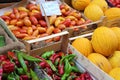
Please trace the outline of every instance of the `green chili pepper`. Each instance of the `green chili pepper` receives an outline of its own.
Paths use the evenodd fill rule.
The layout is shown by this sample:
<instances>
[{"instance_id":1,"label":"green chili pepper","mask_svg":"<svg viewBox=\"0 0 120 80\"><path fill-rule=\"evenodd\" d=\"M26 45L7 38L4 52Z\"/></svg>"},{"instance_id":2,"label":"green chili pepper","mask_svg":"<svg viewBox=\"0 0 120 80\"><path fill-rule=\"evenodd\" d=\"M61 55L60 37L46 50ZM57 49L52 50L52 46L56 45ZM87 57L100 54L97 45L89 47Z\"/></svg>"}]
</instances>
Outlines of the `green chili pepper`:
<instances>
[{"instance_id":1,"label":"green chili pepper","mask_svg":"<svg viewBox=\"0 0 120 80\"><path fill-rule=\"evenodd\" d=\"M79 72L79 69L75 66L71 66L72 71L75 72Z\"/></svg>"},{"instance_id":2,"label":"green chili pepper","mask_svg":"<svg viewBox=\"0 0 120 80\"><path fill-rule=\"evenodd\" d=\"M17 53L18 59L20 63L23 68L23 69L25 72L26 74L28 70L27 65L26 65L22 56L21 53Z\"/></svg>"},{"instance_id":3,"label":"green chili pepper","mask_svg":"<svg viewBox=\"0 0 120 80\"><path fill-rule=\"evenodd\" d=\"M77 55L73 54L71 54L69 55L63 56L61 60L60 59L60 63L61 65L63 61L64 62L65 59L69 59L67 60L69 61L75 57Z\"/></svg>"},{"instance_id":4,"label":"green chili pepper","mask_svg":"<svg viewBox=\"0 0 120 80\"><path fill-rule=\"evenodd\" d=\"M9 74L7 78L7 80L16 80L14 76L13 72Z\"/></svg>"},{"instance_id":5,"label":"green chili pepper","mask_svg":"<svg viewBox=\"0 0 120 80\"><path fill-rule=\"evenodd\" d=\"M49 58L53 53L54 55L54 51L48 51L42 54L44 55L40 56L45 59Z\"/></svg>"},{"instance_id":6,"label":"green chili pepper","mask_svg":"<svg viewBox=\"0 0 120 80\"><path fill-rule=\"evenodd\" d=\"M64 68L65 72L62 77L61 80L66 80L66 78L70 75L71 71L72 71L71 66L68 60L69 59L65 59L65 67Z\"/></svg>"},{"instance_id":7,"label":"green chili pepper","mask_svg":"<svg viewBox=\"0 0 120 80\"><path fill-rule=\"evenodd\" d=\"M68 60L66 58L65 61L65 68L64 66L65 73L71 74L69 73L72 71L71 66Z\"/></svg>"},{"instance_id":8,"label":"green chili pepper","mask_svg":"<svg viewBox=\"0 0 120 80\"><path fill-rule=\"evenodd\" d=\"M74 75L72 75L68 77L67 80L72 80L77 76Z\"/></svg>"},{"instance_id":9,"label":"green chili pepper","mask_svg":"<svg viewBox=\"0 0 120 80\"><path fill-rule=\"evenodd\" d=\"M31 73L32 80L39 80L38 77L35 72L31 69L30 70L30 75Z\"/></svg>"},{"instance_id":10,"label":"green chili pepper","mask_svg":"<svg viewBox=\"0 0 120 80\"><path fill-rule=\"evenodd\" d=\"M20 78L18 74L17 75L15 71L14 73L15 77L15 80L20 80Z\"/></svg>"},{"instance_id":11,"label":"green chili pepper","mask_svg":"<svg viewBox=\"0 0 120 80\"><path fill-rule=\"evenodd\" d=\"M21 52L17 52L17 56L21 66L22 66L22 67L24 71L27 75L29 77L30 77L28 71L27 65L26 65L24 60L21 54Z\"/></svg>"},{"instance_id":12,"label":"green chili pepper","mask_svg":"<svg viewBox=\"0 0 120 80\"><path fill-rule=\"evenodd\" d=\"M29 61L35 62L39 62L42 61L38 58L36 58L32 56L28 55L25 53L21 51L15 50L14 51L21 54L23 58Z\"/></svg>"},{"instance_id":13,"label":"green chili pepper","mask_svg":"<svg viewBox=\"0 0 120 80\"><path fill-rule=\"evenodd\" d=\"M46 60L48 64L49 64L53 71L57 71L56 67L54 65L50 60Z\"/></svg>"},{"instance_id":14,"label":"green chili pepper","mask_svg":"<svg viewBox=\"0 0 120 80\"><path fill-rule=\"evenodd\" d=\"M42 61L38 58L36 58L32 56L28 55L24 53L22 55L24 59L28 60L29 61L38 62Z\"/></svg>"},{"instance_id":15,"label":"green chili pepper","mask_svg":"<svg viewBox=\"0 0 120 80\"><path fill-rule=\"evenodd\" d=\"M24 68L17 68L17 71L19 75L25 74L25 73L23 69Z\"/></svg>"},{"instance_id":16,"label":"green chili pepper","mask_svg":"<svg viewBox=\"0 0 120 80\"><path fill-rule=\"evenodd\" d=\"M66 80L66 78L71 74L64 73L61 79L62 80Z\"/></svg>"},{"instance_id":17,"label":"green chili pepper","mask_svg":"<svg viewBox=\"0 0 120 80\"><path fill-rule=\"evenodd\" d=\"M54 63L56 67L59 63L60 59L61 58L57 58Z\"/></svg>"}]
</instances>

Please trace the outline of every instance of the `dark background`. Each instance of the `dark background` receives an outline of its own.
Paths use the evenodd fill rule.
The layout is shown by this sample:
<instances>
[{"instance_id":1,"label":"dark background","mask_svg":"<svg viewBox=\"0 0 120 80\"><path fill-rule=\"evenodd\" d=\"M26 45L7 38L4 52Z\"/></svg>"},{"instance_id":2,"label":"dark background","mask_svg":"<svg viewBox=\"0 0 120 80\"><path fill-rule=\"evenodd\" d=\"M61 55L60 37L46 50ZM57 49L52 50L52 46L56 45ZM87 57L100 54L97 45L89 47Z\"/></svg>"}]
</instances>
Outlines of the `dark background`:
<instances>
[{"instance_id":1,"label":"dark background","mask_svg":"<svg viewBox=\"0 0 120 80\"><path fill-rule=\"evenodd\" d=\"M0 0L0 3L6 3L17 2L22 1L20 0Z\"/></svg>"}]
</instances>

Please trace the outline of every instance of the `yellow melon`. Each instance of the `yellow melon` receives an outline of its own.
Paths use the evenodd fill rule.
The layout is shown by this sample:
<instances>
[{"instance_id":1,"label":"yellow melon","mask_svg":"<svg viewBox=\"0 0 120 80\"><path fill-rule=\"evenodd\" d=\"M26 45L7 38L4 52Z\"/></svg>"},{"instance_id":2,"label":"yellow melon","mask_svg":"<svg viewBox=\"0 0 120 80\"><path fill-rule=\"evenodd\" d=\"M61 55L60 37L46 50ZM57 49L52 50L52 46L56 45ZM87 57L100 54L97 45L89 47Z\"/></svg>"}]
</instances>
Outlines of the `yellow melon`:
<instances>
[{"instance_id":1,"label":"yellow melon","mask_svg":"<svg viewBox=\"0 0 120 80\"><path fill-rule=\"evenodd\" d=\"M114 78L114 80L120 80L120 67L116 67L118 68L113 68L109 73L110 76Z\"/></svg>"},{"instance_id":2,"label":"yellow melon","mask_svg":"<svg viewBox=\"0 0 120 80\"><path fill-rule=\"evenodd\" d=\"M108 73L112 68L110 63L109 62L107 58L102 55L98 53L91 53L88 57L88 59L92 62L97 66L103 70L104 71Z\"/></svg>"},{"instance_id":3,"label":"yellow melon","mask_svg":"<svg viewBox=\"0 0 120 80\"><path fill-rule=\"evenodd\" d=\"M89 19L93 21L101 20L100 19L101 17L105 15L104 14L102 10L98 5L94 4L91 4L87 6L84 11L84 15Z\"/></svg>"},{"instance_id":4,"label":"yellow melon","mask_svg":"<svg viewBox=\"0 0 120 80\"><path fill-rule=\"evenodd\" d=\"M73 8L74 8L78 10L84 10L86 6L90 3L90 0L71 0L71 1Z\"/></svg>"},{"instance_id":5,"label":"yellow melon","mask_svg":"<svg viewBox=\"0 0 120 80\"><path fill-rule=\"evenodd\" d=\"M96 52L101 54L105 56L109 56L113 54L115 50L116 51L118 47L118 41L117 37L113 31L109 28L104 26L100 26L102 27L97 28L93 33L91 41L93 48L95 51Z\"/></svg>"},{"instance_id":6,"label":"yellow melon","mask_svg":"<svg viewBox=\"0 0 120 80\"><path fill-rule=\"evenodd\" d=\"M107 10L108 9L108 5L106 1L104 0L94 0L89 4L97 4L99 7L100 5L100 7L103 11L103 12Z\"/></svg>"},{"instance_id":7,"label":"yellow melon","mask_svg":"<svg viewBox=\"0 0 120 80\"><path fill-rule=\"evenodd\" d=\"M74 47L81 53L85 56L87 56L91 53L93 52L92 46L90 41L86 38L77 38L77 39L73 41L72 46Z\"/></svg>"},{"instance_id":8,"label":"yellow melon","mask_svg":"<svg viewBox=\"0 0 120 80\"><path fill-rule=\"evenodd\" d=\"M112 7L114 8L110 8L105 11L105 15L109 20L113 19L120 18L120 8Z\"/></svg>"},{"instance_id":9,"label":"yellow melon","mask_svg":"<svg viewBox=\"0 0 120 80\"><path fill-rule=\"evenodd\" d=\"M118 39L118 50L120 50L120 28L118 27L112 27L111 29L113 30L116 35Z\"/></svg>"},{"instance_id":10,"label":"yellow melon","mask_svg":"<svg viewBox=\"0 0 120 80\"><path fill-rule=\"evenodd\" d=\"M113 55L108 58L108 59L111 64L113 68L118 67L120 67L120 51L115 51Z\"/></svg>"}]
</instances>

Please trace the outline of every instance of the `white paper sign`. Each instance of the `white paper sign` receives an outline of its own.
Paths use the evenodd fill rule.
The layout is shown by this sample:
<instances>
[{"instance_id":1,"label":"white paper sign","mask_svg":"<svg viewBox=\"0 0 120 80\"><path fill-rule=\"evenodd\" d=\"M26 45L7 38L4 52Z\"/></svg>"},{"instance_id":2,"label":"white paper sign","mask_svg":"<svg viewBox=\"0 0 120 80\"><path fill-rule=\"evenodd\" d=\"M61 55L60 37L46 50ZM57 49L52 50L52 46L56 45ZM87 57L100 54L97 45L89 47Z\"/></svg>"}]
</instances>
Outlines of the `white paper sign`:
<instances>
[{"instance_id":1,"label":"white paper sign","mask_svg":"<svg viewBox=\"0 0 120 80\"><path fill-rule=\"evenodd\" d=\"M39 4L44 3L46 1L44 0L36 0L36 3Z\"/></svg>"},{"instance_id":2,"label":"white paper sign","mask_svg":"<svg viewBox=\"0 0 120 80\"><path fill-rule=\"evenodd\" d=\"M57 15L61 15L61 13L58 2L56 1L47 1L41 4L41 5L43 9L41 9L45 11L42 11L41 10L43 17L45 12L46 16Z\"/></svg>"}]
</instances>

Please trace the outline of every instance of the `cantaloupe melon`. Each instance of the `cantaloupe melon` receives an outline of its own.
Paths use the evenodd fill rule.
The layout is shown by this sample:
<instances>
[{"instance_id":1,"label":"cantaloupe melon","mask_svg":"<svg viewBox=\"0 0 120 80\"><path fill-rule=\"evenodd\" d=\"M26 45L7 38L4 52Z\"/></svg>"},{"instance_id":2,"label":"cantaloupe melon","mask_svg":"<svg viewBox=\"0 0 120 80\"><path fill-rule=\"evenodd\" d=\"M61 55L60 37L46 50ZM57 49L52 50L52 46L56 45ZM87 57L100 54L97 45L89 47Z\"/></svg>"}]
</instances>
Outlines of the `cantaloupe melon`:
<instances>
[{"instance_id":1,"label":"cantaloupe melon","mask_svg":"<svg viewBox=\"0 0 120 80\"><path fill-rule=\"evenodd\" d=\"M108 59L111 64L113 68L118 67L120 67L120 51L115 51L112 56L111 55Z\"/></svg>"},{"instance_id":2,"label":"cantaloupe melon","mask_svg":"<svg viewBox=\"0 0 120 80\"><path fill-rule=\"evenodd\" d=\"M74 47L81 53L85 56L87 56L94 51L93 50L93 49L90 41L86 38L77 38L77 39L73 41L72 46Z\"/></svg>"},{"instance_id":3,"label":"cantaloupe melon","mask_svg":"<svg viewBox=\"0 0 120 80\"><path fill-rule=\"evenodd\" d=\"M113 30L116 35L118 39L118 50L120 50L120 28L118 27L112 27L111 29Z\"/></svg>"},{"instance_id":4,"label":"cantaloupe melon","mask_svg":"<svg viewBox=\"0 0 120 80\"><path fill-rule=\"evenodd\" d=\"M89 60L93 62L93 63L104 71L108 73L112 68L112 67L107 58L102 55L98 53L91 53L88 57Z\"/></svg>"},{"instance_id":5,"label":"cantaloupe melon","mask_svg":"<svg viewBox=\"0 0 120 80\"><path fill-rule=\"evenodd\" d=\"M99 6L103 11L103 12L107 10L108 9L108 5L106 1L104 0L93 0L93 2L92 0L90 4L95 4Z\"/></svg>"},{"instance_id":6,"label":"cantaloupe melon","mask_svg":"<svg viewBox=\"0 0 120 80\"><path fill-rule=\"evenodd\" d=\"M110 8L105 11L105 15L108 19L109 20L113 19L120 18L120 8L112 7L114 8Z\"/></svg>"},{"instance_id":7,"label":"cantaloupe melon","mask_svg":"<svg viewBox=\"0 0 120 80\"><path fill-rule=\"evenodd\" d=\"M118 68L113 68L109 73L110 76L114 78L114 80L120 80L120 67L116 67Z\"/></svg>"},{"instance_id":8,"label":"cantaloupe melon","mask_svg":"<svg viewBox=\"0 0 120 80\"><path fill-rule=\"evenodd\" d=\"M90 3L90 0L71 0L71 1L73 8L74 8L78 10L84 10L86 6Z\"/></svg>"},{"instance_id":9,"label":"cantaloupe melon","mask_svg":"<svg viewBox=\"0 0 120 80\"><path fill-rule=\"evenodd\" d=\"M93 33L91 41L93 48L95 51L96 52L101 54L105 56L111 56L114 52L115 51L117 50L118 46L118 41L117 37L113 31L109 28L104 26L100 26L102 27L97 28Z\"/></svg>"},{"instance_id":10,"label":"cantaloupe melon","mask_svg":"<svg viewBox=\"0 0 120 80\"><path fill-rule=\"evenodd\" d=\"M104 14L102 10L98 5L94 4L91 4L87 6L84 11L84 15L89 19L93 21L101 20L100 19L101 17L105 15Z\"/></svg>"}]
</instances>

